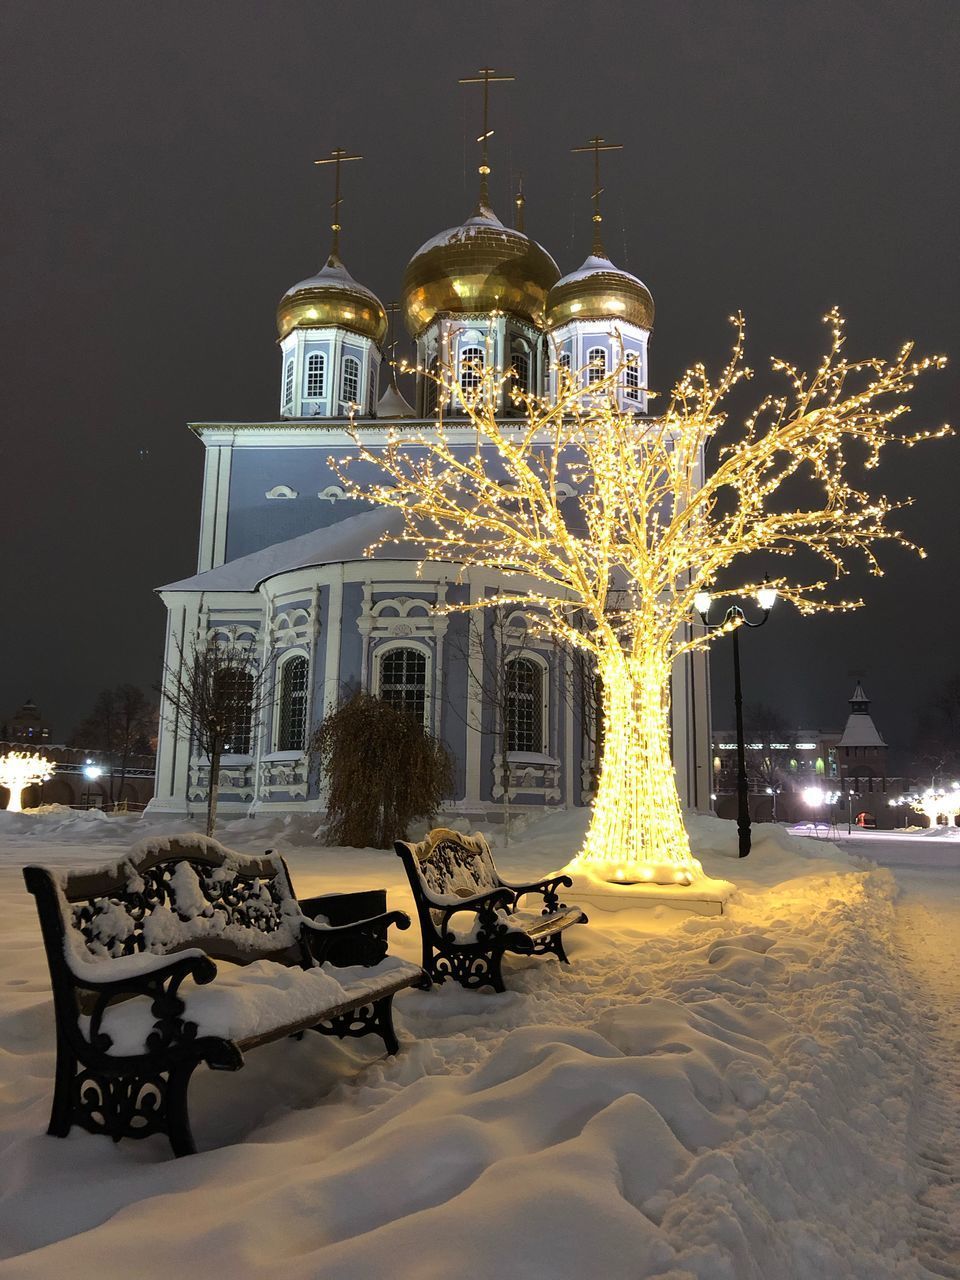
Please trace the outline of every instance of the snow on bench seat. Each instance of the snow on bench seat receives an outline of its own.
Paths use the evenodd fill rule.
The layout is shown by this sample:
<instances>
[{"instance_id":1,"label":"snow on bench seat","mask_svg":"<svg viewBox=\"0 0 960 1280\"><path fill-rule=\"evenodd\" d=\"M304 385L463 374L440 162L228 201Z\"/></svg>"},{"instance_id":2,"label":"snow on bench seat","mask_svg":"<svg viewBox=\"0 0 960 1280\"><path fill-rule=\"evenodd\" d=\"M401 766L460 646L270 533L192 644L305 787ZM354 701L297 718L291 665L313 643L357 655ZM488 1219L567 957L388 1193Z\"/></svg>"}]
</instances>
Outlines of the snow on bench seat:
<instances>
[{"instance_id":1,"label":"snow on bench seat","mask_svg":"<svg viewBox=\"0 0 960 1280\"><path fill-rule=\"evenodd\" d=\"M301 1030L365 1003L370 1003L423 978L420 966L389 956L375 966L340 968L325 965L309 970L297 969L264 959L248 965L219 964L216 979L208 986L184 985L179 993L185 1007L181 1017L197 1025L197 1036L213 1036L234 1041L242 1051L285 1030ZM104 1015L101 1028L112 1040L109 1056L136 1055L147 1051L147 1038L156 1023L148 998L139 996L111 1006Z\"/></svg>"}]
</instances>

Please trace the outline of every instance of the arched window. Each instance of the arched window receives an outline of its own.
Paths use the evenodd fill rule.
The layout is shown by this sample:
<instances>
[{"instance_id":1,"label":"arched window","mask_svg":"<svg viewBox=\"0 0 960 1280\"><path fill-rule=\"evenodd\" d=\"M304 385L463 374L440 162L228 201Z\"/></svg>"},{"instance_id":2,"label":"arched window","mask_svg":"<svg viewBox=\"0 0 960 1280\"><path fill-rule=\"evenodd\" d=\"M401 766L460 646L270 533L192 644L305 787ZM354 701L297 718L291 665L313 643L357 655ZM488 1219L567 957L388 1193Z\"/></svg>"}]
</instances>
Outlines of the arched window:
<instances>
[{"instance_id":1,"label":"arched window","mask_svg":"<svg viewBox=\"0 0 960 1280\"><path fill-rule=\"evenodd\" d=\"M379 686L379 697L398 709L405 710L422 723L425 719L426 701L426 676L427 666L425 653L418 649L404 647L392 649L385 653L380 661Z\"/></svg>"},{"instance_id":2,"label":"arched window","mask_svg":"<svg viewBox=\"0 0 960 1280\"><path fill-rule=\"evenodd\" d=\"M440 375L439 357L434 356L430 361L428 371L430 376L424 378L423 389L423 417L432 417L437 411L439 387L437 380Z\"/></svg>"},{"instance_id":3,"label":"arched window","mask_svg":"<svg viewBox=\"0 0 960 1280\"><path fill-rule=\"evenodd\" d=\"M627 357L624 371L625 393L626 398L634 401L639 400L640 376L639 355L631 352Z\"/></svg>"},{"instance_id":4,"label":"arched window","mask_svg":"<svg viewBox=\"0 0 960 1280\"><path fill-rule=\"evenodd\" d=\"M607 368L607 354L604 348L597 347L589 350L587 356L588 373L587 378L588 385L603 381L606 376Z\"/></svg>"},{"instance_id":5,"label":"arched window","mask_svg":"<svg viewBox=\"0 0 960 1280\"><path fill-rule=\"evenodd\" d=\"M563 351L559 357L558 364L560 369L569 372L571 364L571 359L569 351Z\"/></svg>"},{"instance_id":6,"label":"arched window","mask_svg":"<svg viewBox=\"0 0 960 1280\"><path fill-rule=\"evenodd\" d=\"M292 404L294 387L294 362L291 357L287 362L285 367L284 386L284 397L283 401L284 407L288 407Z\"/></svg>"},{"instance_id":7,"label":"arched window","mask_svg":"<svg viewBox=\"0 0 960 1280\"><path fill-rule=\"evenodd\" d=\"M460 384L463 391L468 394L474 392L482 383L484 371L484 350L478 346L469 346L462 349L460 353Z\"/></svg>"},{"instance_id":8,"label":"arched window","mask_svg":"<svg viewBox=\"0 0 960 1280\"><path fill-rule=\"evenodd\" d=\"M223 749L226 754L250 755L252 734L252 705L254 689L254 678L252 672L231 668L218 673L216 680L216 700L221 705L226 728Z\"/></svg>"},{"instance_id":9,"label":"arched window","mask_svg":"<svg viewBox=\"0 0 960 1280\"><path fill-rule=\"evenodd\" d=\"M355 357L344 357L342 364L341 391L341 401L350 404L358 403L359 397L360 365Z\"/></svg>"},{"instance_id":10,"label":"arched window","mask_svg":"<svg viewBox=\"0 0 960 1280\"><path fill-rule=\"evenodd\" d=\"M325 359L323 353L315 352L309 355L307 363L306 386L306 396L311 399L315 399L324 397L325 381Z\"/></svg>"},{"instance_id":11,"label":"arched window","mask_svg":"<svg viewBox=\"0 0 960 1280\"><path fill-rule=\"evenodd\" d=\"M518 658L507 663L506 678L506 747L508 752L542 752L544 748L543 733L543 668L535 661L525 658Z\"/></svg>"},{"instance_id":12,"label":"arched window","mask_svg":"<svg viewBox=\"0 0 960 1280\"><path fill-rule=\"evenodd\" d=\"M277 751L303 751L306 740L308 693L308 659L299 655L285 661L280 668L280 685Z\"/></svg>"},{"instance_id":13,"label":"arched window","mask_svg":"<svg viewBox=\"0 0 960 1280\"><path fill-rule=\"evenodd\" d=\"M517 384L517 389L524 392L529 390L530 361L528 353L520 348L515 348L512 354L512 367L514 378Z\"/></svg>"}]
</instances>

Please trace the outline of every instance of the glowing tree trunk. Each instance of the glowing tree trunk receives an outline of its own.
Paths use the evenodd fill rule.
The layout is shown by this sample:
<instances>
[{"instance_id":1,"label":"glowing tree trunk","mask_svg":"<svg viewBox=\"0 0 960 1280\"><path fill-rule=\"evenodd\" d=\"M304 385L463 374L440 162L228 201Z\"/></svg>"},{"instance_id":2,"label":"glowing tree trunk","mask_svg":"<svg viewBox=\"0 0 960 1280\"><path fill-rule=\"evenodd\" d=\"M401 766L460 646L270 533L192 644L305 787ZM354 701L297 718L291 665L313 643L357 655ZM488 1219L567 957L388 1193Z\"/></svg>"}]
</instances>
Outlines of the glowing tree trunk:
<instances>
[{"instance_id":1,"label":"glowing tree trunk","mask_svg":"<svg viewBox=\"0 0 960 1280\"><path fill-rule=\"evenodd\" d=\"M55 765L41 755L14 751L0 757L0 784L8 789L9 793L7 812L22 812L22 793L29 786L41 783L51 777L55 770Z\"/></svg>"},{"instance_id":2,"label":"glowing tree trunk","mask_svg":"<svg viewBox=\"0 0 960 1280\"><path fill-rule=\"evenodd\" d=\"M688 884L701 872L699 864L692 856L683 820L670 747L669 664L661 658L646 656L634 659L614 653L600 660L604 724L603 750L592 820L577 863L604 879L625 883L644 881Z\"/></svg>"}]
</instances>

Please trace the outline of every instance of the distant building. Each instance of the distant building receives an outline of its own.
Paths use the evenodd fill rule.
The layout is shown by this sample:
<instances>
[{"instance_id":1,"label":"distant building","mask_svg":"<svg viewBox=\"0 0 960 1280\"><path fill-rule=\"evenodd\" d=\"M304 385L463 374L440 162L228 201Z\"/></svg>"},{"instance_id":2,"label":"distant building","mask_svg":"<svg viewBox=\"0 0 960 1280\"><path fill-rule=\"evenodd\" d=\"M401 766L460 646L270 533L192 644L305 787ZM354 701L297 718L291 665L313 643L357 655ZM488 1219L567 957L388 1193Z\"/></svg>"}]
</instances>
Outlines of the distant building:
<instances>
[{"instance_id":1,"label":"distant building","mask_svg":"<svg viewBox=\"0 0 960 1280\"><path fill-rule=\"evenodd\" d=\"M75 808L95 808L107 810L114 804L134 810L142 810L154 793L155 763L153 755L131 755L123 779L117 766L111 780L111 762L103 753L57 744L35 744L35 739L15 740L4 734L0 739L0 756L10 751L37 750L56 765L56 771L48 781L25 788L21 803L25 809L50 804L58 804ZM5 808L9 799L7 789L0 786L0 809Z\"/></svg>"},{"instance_id":2,"label":"distant building","mask_svg":"<svg viewBox=\"0 0 960 1280\"><path fill-rule=\"evenodd\" d=\"M46 743L51 740L51 725L43 720L40 710L32 700L28 699L15 713L4 727L1 736L15 743L27 744Z\"/></svg>"},{"instance_id":3,"label":"distant building","mask_svg":"<svg viewBox=\"0 0 960 1280\"><path fill-rule=\"evenodd\" d=\"M835 807L837 817L845 820L850 814L867 826L893 827L896 813L888 800L902 794L905 784L902 778L888 776L888 747L870 714L870 703L859 680L849 701L850 711L843 730L797 729L781 735L746 733L745 751L751 815L755 821L799 821L815 815L804 794L817 787L826 793L842 793ZM720 817L731 818L736 814L737 754L736 735L730 728L713 730L714 806Z\"/></svg>"}]
</instances>

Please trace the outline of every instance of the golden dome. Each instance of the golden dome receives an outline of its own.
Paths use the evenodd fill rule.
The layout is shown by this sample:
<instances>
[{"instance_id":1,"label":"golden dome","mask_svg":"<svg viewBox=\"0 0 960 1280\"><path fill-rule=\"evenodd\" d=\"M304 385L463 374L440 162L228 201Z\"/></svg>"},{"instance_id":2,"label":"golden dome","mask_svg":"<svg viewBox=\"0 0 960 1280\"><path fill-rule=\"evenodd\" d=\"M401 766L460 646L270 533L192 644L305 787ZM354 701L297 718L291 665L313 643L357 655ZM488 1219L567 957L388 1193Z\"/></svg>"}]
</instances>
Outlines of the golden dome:
<instances>
[{"instance_id":1,"label":"golden dome","mask_svg":"<svg viewBox=\"0 0 960 1280\"><path fill-rule=\"evenodd\" d=\"M369 290L355 281L337 256L332 253L323 268L315 275L291 287L280 301L277 312L277 326L280 339L296 328L340 327L369 338L381 347L388 328L387 316L380 300Z\"/></svg>"},{"instance_id":2,"label":"golden dome","mask_svg":"<svg viewBox=\"0 0 960 1280\"><path fill-rule=\"evenodd\" d=\"M506 227L486 208L459 226L445 231L425 243L410 260L404 276L402 299L406 329L415 337L440 313L481 314L501 310L536 324L542 324L547 293L559 276L559 269L549 253L521 232Z\"/></svg>"},{"instance_id":3,"label":"golden dome","mask_svg":"<svg viewBox=\"0 0 960 1280\"><path fill-rule=\"evenodd\" d=\"M590 255L580 269L562 278L551 288L546 305L547 328L552 328L573 320L620 320L646 330L653 330L654 304L650 291L638 278L618 268L606 257Z\"/></svg>"}]
</instances>

